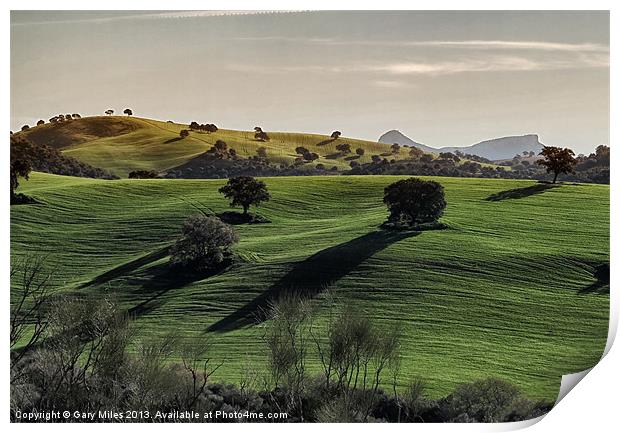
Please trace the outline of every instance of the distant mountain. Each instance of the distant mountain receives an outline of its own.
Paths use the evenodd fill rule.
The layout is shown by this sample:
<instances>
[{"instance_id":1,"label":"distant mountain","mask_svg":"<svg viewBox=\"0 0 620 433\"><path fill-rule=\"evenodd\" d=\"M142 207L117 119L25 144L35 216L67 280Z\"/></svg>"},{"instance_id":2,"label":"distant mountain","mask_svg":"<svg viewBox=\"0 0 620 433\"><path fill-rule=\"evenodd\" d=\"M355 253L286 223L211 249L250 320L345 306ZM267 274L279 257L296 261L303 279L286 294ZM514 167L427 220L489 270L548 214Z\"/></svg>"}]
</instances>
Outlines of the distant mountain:
<instances>
[{"instance_id":1,"label":"distant mountain","mask_svg":"<svg viewBox=\"0 0 620 433\"><path fill-rule=\"evenodd\" d=\"M537 134L529 134L521 136L511 136L492 139L483 141L469 146L461 147L449 147L435 148L415 142L397 130L393 130L387 132L380 137L378 141L382 143L415 146L427 152L437 153L440 152L452 152L459 150L462 152L476 155L493 160L509 159L525 151L539 153L543 146Z\"/></svg>"},{"instance_id":2,"label":"distant mountain","mask_svg":"<svg viewBox=\"0 0 620 433\"><path fill-rule=\"evenodd\" d=\"M414 146L428 153L437 153L438 149L416 142L412 140L397 130L392 130L385 133L380 137L378 141L379 143L392 144L397 143L403 146Z\"/></svg>"}]
</instances>

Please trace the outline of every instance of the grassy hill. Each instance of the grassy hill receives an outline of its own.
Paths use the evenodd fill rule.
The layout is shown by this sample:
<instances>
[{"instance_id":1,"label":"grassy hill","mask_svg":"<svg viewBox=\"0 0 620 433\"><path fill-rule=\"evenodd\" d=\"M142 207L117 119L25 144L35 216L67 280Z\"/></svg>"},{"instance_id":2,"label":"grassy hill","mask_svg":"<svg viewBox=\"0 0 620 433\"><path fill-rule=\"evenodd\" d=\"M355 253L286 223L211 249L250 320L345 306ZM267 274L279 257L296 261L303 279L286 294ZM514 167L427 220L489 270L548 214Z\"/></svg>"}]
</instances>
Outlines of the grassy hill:
<instances>
[{"instance_id":1,"label":"grassy hill","mask_svg":"<svg viewBox=\"0 0 620 433\"><path fill-rule=\"evenodd\" d=\"M527 181L449 178L437 178L446 188L448 207L443 221L450 226L448 230L424 232L416 236L379 231L378 226L387 215L381 201L383 188L397 178L388 176L264 178L274 198L258 211L272 222L236 227L242 239L235 249L240 259L228 270L201 280L189 280L168 273L166 249L179 233L182 221L200 204L217 212L230 209L217 190L224 180L133 180L107 181L35 174L19 190L36 198L41 204L11 207L11 252L13 260L31 253L45 254L60 289L86 295L110 294L137 316L134 323L140 335L162 336L171 332L180 337L196 336L211 341L211 358L225 362L216 377L237 382L246 366L260 370L265 364L262 327L248 325L238 312L266 291L293 285L316 288L331 287L330 292L367 313L380 326L402 324L403 381L418 375L427 378L432 396L447 395L456 384L481 377L497 376L515 383L531 398L556 399L561 375L590 367L600 358L606 342L609 304L608 286L596 276L596 266L609 262L609 186L568 184L550 188ZM215 138L222 138L249 155L257 145L246 132L222 131L210 136L194 134L186 142L164 143L181 126L131 118L145 126L124 135L73 145L65 150L98 166L116 151L125 157L108 162L123 173L139 162L160 170L205 149ZM324 137L272 133L271 146L287 156L294 144L309 146ZM164 159L148 160L152 147L171 150ZM325 312L325 290L313 299L321 317ZM378 144L368 143L369 149L381 150Z\"/></svg>"},{"instance_id":2,"label":"grassy hill","mask_svg":"<svg viewBox=\"0 0 620 433\"><path fill-rule=\"evenodd\" d=\"M255 141L253 131L240 131L221 129L214 133L194 131L186 139L179 139L179 132L183 129L187 129L189 125L132 117L110 116L97 116L79 119L68 122L41 125L16 134L22 134L33 142L46 144L62 150L66 154L95 166L109 170L114 174L125 178L131 170L141 169L161 171L173 168L182 164L210 149L217 140L223 140L242 157L255 156L258 148L262 146L266 147L270 161L291 163L296 158L295 147L304 146L321 157L312 164L322 163L327 166L336 166L342 169L349 168L349 158L355 154L340 155L335 146L342 143L350 143L353 153L358 146L366 151L365 156L356 159L359 163L370 162L372 155L386 155L390 158L401 159L407 157L407 153L403 151L400 155L390 156L390 145L342 137L334 141L327 135L273 132L269 131L270 142Z\"/></svg>"}]
</instances>

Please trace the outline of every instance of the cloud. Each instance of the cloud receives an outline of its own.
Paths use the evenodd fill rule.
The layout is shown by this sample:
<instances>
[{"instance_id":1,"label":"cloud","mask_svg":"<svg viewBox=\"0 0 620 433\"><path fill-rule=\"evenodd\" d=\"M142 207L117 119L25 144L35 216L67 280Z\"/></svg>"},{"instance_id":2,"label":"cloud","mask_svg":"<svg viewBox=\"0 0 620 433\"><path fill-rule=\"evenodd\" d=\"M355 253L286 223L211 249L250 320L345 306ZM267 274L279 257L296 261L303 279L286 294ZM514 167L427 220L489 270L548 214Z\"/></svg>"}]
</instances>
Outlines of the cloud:
<instances>
[{"instance_id":1,"label":"cloud","mask_svg":"<svg viewBox=\"0 0 620 433\"><path fill-rule=\"evenodd\" d=\"M93 13L93 18L80 18L59 20L37 21L17 21L11 20L11 26L39 25L58 24L91 23L104 23L128 20L146 20L169 19L202 18L243 15L255 15L302 12L303 11L281 10L212 10L208 11L205 10L201 11L175 11L151 13L134 14L102 17L95 17L96 13Z\"/></svg>"},{"instance_id":2,"label":"cloud","mask_svg":"<svg viewBox=\"0 0 620 433\"><path fill-rule=\"evenodd\" d=\"M609 47L604 45L589 43L574 44L539 41L512 41L490 40L464 40L462 41L435 41L407 42L405 44L411 46L448 47L461 47L475 49L521 50L563 51L576 52L609 52Z\"/></svg>"},{"instance_id":3,"label":"cloud","mask_svg":"<svg viewBox=\"0 0 620 433\"><path fill-rule=\"evenodd\" d=\"M592 43L566 43L543 41L514 41L492 40L430 41L377 40L349 40L329 38L301 37L293 37L273 35L271 36L254 36L233 38L233 40L246 41L277 41L327 45L352 45L406 47L435 47L492 50L520 50L543 51L572 52L609 52L609 46Z\"/></svg>"},{"instance_id":4,"label":"cloud","mask_svg":"<svg viewBox=\"0 0 620 433\"><path fill-rule=\"evenodd\" d=\"M372 82L374 86L383 88L392 89L397 89L401 88L410 87L409 83L401 81L393 80L376 80Z\"/></svg>"},{"instance_id":5,"label":"cloud","mask_svg":"<svg viewBox=\"0 0 620 433\"><path fill-rule=\"evenodd\" d=\"M366 69L398 75L433 75L452 74L470 72L507 72L530 71L557 70L609 67L609 57L604 55L580 56L575 58L565 59L543 59L539 60L522 57L504 56L491 56L479 59L465 59L457 61L423 62L413 62L391 63L380 66L371 66Z\"/></svg>"},{"instance_id":6,"label":"cloud","mask_svg":"<svg viewBox=\"0 0 620 433\"><path fill-rule=\"evenodd\" d=\"M553 58L543 57L538 59L519 56L489 55L452 60L388 62L383 64L373 63L353 63L346 65L299 65L291 66L235 64L226 66L229 70L242 73L284 74L295 73L320 73L324 74L361 73L387 74L397 76L418 75L435 76L464 73L517 72L564 70L587 68L609 68L609 55L599 53L578 53L565 58ZM399 87L398 80L381 79L374 82L375 85L386 87Z\"/></svg>"}]
</instances>

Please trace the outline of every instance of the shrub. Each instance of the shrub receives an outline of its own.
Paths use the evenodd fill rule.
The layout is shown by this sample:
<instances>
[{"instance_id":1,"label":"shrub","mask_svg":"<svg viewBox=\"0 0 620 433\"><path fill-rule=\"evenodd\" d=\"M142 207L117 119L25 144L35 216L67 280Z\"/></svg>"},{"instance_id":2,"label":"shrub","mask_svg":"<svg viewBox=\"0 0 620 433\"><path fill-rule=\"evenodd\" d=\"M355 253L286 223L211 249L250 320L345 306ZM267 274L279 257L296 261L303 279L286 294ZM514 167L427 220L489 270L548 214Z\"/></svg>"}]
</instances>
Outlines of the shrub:
<instances>
[{"instance_id":1,"label":"shrub","mask_svg":"<svg viewBox=\"0 0 620 433\"><path fill-rule=\"evenodd\" d=\"M415 226L420 224L436 222L443 214L446 204L444 193L442 185L434 181L427 181L417 178L410 178L398 181L386 187L384 191L384 202L390 211L389 222L411 226Z\"/></svg>"},{"instance_id":2,"label":"shrub","mask_svg":"<svg viewBox=\"0 0 620 433\"><path fill-rule=\"evenodd\" d=\"M185 129L182 129L179 134L180 138L185 138L189 136L189 131Z\"/></svg>"},{"instance_id":3,"label":"shrub","mask_svg":"<svg viewBox=\"0 0 620 433\"><path fill-rule=\"evenodd\" d=\"M131 171L128 175L129 180L130 179L150 179L157 178L159 174L155 171L151 170L134 170L136 171Z\"/></svg>"},{"instance_id":4,"label":"shrub","mask_svg":"<svg viewBox=\"0 0 620 433\"><path fill-rule=\"evenodd\" d=\"M173 246L170 251L170 261L172 266L191 267L199 271L215 267L223 262L225 257L229 252L229 248L238 241L238 236L230 225L223 223L218 217L201 215L192 215L185 220L182 230L182 235Z\"/></svg>"},{"instance_id":5,"label":"shrub","mask_svg":"<svg viewBox=\"0 0 620 433\"><path fill-rule=\"evenodd\" d=\"M346 143L341 143L336 146L336 150L337 150L343 154L347 154L351 152L351 148L350 144Z\"/></svg>"},{"instance_id":6,"label":"shrub","mask_svg":"<svg viewBox=\"0 0 620 433\"><path fill-rule=\"evenodd\" d=\"M527 404L520 392L514 385L500 379L491 378L460 385L446 400L442 410L446 420L460 422L467 421L486 422L506 422L516 409L523 414L531 411L534 405L533 403ZM524 410L524 404L530 408Z\"/></svg>"}]
</instances>

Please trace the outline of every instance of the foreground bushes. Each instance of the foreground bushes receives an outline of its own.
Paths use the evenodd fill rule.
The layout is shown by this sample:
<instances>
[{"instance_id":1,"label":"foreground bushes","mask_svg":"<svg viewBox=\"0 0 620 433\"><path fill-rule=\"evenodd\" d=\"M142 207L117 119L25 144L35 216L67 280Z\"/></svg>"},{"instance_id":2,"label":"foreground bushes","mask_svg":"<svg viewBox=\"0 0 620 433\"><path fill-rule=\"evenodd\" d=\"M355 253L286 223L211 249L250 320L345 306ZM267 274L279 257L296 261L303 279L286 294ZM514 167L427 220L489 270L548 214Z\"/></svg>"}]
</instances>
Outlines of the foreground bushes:
<instances>
[{"instance_id":1,"label":"foreground bushes","mask_svg":"<svg viewBox=\"0 0 620 433\"><path fill-rule=\"evenodd\" d=\"M400 373L399 330L380 330L369 320L354 310L334 304L326 328L317 328L313 322L314 314L308 302L294 295L286 297L270 306L265 326L264 341L268 356L267 374L263 377L257 374L246 374L238 385L213 383L211 377L221 365L210 360L208 341L180 339L172 336L154 339L136 339L132 332L129 316L108 299L100 300L67 296L50 296L45 289L50 277L42 274L40 262L32 262L23 267L23 275L13 274L23 284L13 291L23 302L14 303L11 313L11 419L18 422L17 412L50 411L106 412L148 411L149 418L122 419L118 421L163 421L154 417L157 412L191 411L200 413L219 412L230 415L216 419L194 419L190 421L242 421L248 419L232 415L247 412L264 415L261 421L314 422L494 422L522 420L541 415L550 410L551 404L533 402L524 397L517 388L499 379L488 379L462 385L446 398L434 400L426 398L424 381L416 379L403 391L398 386ZM310 374L306 366L309 357L317 352L323 369L319 374ZM36 331L34 338L27 338L26 330L34 322ZM286 418L270 419L269 414L286 414ZM261 366L249 365L249 371L261 371ZM18 340L26 343L19 349Z\"/></svg>"}]
</instances>

